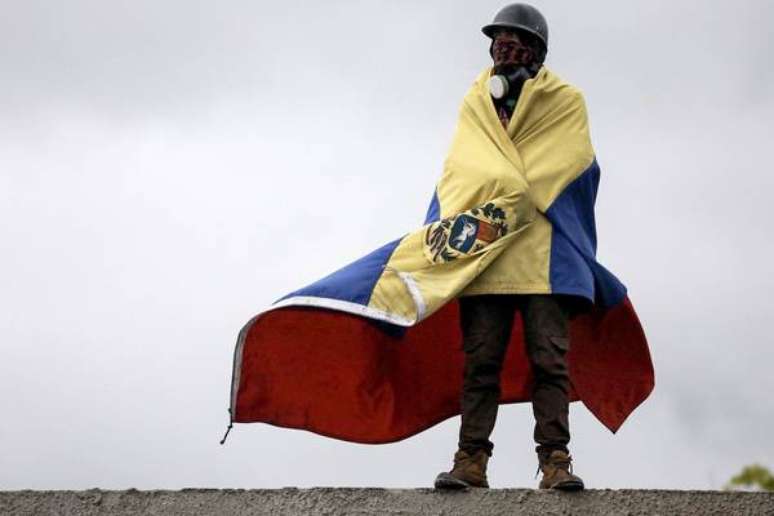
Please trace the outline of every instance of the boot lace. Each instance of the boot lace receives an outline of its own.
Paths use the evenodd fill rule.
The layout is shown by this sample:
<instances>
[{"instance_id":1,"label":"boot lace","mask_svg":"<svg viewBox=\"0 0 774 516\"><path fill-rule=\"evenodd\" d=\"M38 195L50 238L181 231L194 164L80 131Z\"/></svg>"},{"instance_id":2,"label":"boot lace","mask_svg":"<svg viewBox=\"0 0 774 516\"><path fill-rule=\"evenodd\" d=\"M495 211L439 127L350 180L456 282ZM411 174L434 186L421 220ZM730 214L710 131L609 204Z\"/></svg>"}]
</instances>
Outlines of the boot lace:
<instances>
[{"instance_id":1,"label":"boot lace","mask_svg":"<svg viewBox=\"0 0 774 516\"><path fill-rule=\"evenodd\" d=\"M551 465L564 470L572 474L573 473L572 462L572 457L568 454L566 459L552 459L548 460L544 463L539 463L535 475L536 480L542 468L543 464Z\"/></svg>"}]
</instances>

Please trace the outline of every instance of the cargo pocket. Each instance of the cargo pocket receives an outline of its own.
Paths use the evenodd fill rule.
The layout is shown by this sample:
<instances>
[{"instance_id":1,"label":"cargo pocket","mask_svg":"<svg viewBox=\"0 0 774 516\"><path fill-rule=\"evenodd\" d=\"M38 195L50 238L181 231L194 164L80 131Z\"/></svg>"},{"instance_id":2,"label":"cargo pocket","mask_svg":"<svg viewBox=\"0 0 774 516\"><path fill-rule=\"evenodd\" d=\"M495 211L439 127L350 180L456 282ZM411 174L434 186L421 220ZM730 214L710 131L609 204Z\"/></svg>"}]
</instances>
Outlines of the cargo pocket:
<instances>
[{"instance_id":1,"label":"cargo pocket","mask_svg":"<svg viewBox=\"0 0 774 516\"><path fill-rule=\"evenodd\" d=\"M570 340L568 336L548 336L549 339L555 347L559 349L562 353L566 353L569 350Z\"/></svg>"},{"instance_id":2,"label":"cargo pocket","mask_svg":"<svg viewBox=\"0 0 774 516\"><path fill-rule=\"evenodd\" d=\"M467 354L471 354L475 352L482 346L484 342L484 338L471 338L467 339L462 338L461 348L463 352Z\"/></svg>"}]
</instances>

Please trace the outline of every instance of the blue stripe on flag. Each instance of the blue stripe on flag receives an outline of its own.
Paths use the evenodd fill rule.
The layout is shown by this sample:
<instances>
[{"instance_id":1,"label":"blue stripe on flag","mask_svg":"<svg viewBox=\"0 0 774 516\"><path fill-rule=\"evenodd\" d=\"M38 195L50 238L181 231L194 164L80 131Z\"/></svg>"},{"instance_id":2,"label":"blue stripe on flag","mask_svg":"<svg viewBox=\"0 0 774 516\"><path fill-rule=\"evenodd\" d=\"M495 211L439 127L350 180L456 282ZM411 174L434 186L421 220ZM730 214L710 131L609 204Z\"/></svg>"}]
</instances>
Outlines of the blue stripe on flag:
<instances>
[{"instance_id":1,"label":"blue stripe on flag","mask_svg":"<svg viewBox=\"0 0 774 516\"><path fill-rule=\"evenodd\" d=\"M296 296L310 296L347 301L364 305L368 305L374 287L382 273L384 266L389 260L393 252L403 238L402 237L385 245L365 256L312 284L291 293L281 298L276 302Z\"/></svg>"},{"instance_id":2,"label":"blue stripe on flag","mask_svg":"<svg viewBox=\"0 0 774 516\"><path fill-rule=\"evenodd\" d=\"M594 208L600 176L600 170L596 158L591 165L563 191L545 213L553 226L551 247L550 280L553 293L581 295L605 307L616 305L623 300L626 294L626 288L616 277L596 261L597 241L595 223Z\"/></svg>"},{"instance_id":3,"label":"blue stripe on flag","mask_svg":"<svg viewBox=\"0 0 774 516\"><path fill-rule=\"evenodd\" d=\"M433 194L430 204L428 208L424 223L426 225L440 220L440 205L436 189Z\"/></svg>"}]
</instances>

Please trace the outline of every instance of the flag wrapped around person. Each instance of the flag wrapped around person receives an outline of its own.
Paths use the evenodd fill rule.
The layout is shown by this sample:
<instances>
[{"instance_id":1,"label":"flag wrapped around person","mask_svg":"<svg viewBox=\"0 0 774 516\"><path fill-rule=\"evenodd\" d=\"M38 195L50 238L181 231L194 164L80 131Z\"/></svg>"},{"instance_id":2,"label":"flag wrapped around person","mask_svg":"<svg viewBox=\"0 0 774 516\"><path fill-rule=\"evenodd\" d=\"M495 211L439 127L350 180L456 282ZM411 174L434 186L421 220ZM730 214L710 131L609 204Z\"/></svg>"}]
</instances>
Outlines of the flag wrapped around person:
<instances>
[{"instance_id":1,"label":"flag wrapped around person","mask_svg":"<svg viewBox=\"0 0 774 516\"><path fill-rule=\"evenodd\" d=\"M534 78L526 82L508 128L503 127L493 106L487 83L491 68L483 70L463 99L455 134L422 227L389 243L311 285L288 294L248 322L240 332L235 350L230 409L232 422L264 422L360 443L384 443L404 439L459 413L464 359L456 297L479 294L563 294L586 300L590 308L570 320L571 344L568 356L572 401L580 400L613 433L654 388L654 374L646 338L624 285L597 261L594 208L600 172L590 140L586 107L580 91L543 66ZM533 377L525 354L521 324L514 325L502 372L500 404L529 401Z\"/></svg>"}]
</instances>

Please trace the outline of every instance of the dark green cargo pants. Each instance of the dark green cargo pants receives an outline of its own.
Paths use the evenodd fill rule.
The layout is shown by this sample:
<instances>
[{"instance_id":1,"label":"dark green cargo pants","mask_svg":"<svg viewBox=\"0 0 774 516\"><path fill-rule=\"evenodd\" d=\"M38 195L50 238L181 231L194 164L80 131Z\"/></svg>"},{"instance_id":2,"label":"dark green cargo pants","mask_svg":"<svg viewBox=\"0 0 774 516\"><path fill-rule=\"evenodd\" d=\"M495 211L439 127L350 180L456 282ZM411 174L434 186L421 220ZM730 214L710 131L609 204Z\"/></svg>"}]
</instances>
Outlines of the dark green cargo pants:
<instances>
[{"instance_id":1,"label":"dark green cargo pants","mask_svg":"<svg viewBox=\"0 0 774 516\"><path fill-rule=\"evenodd\" d=\"M463 388L461 399L462 419L459 437L459 448L471 451L484 448L490 456L494 445L489 439L495 423L500 397L500 374L509 339L516 310L520 310L523 320L526 350L535 379L532 395L533 414L535 419L534 438L537 444L536 450L539 455L546 455L556 448L568 452L567 445L570 439L568 419L569 398L569 379L566 357L569 346L568 320L580 308L576 297L553 295L498 295L467 296L459 298L465 362Z\"/></svg>"}]
</instances>

